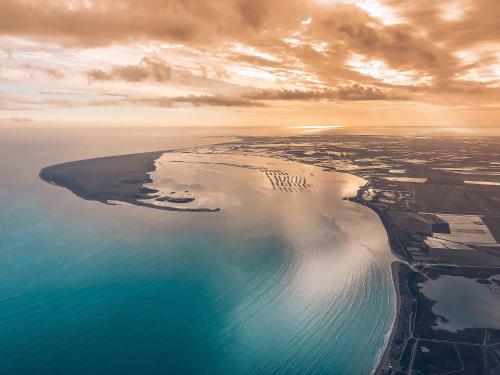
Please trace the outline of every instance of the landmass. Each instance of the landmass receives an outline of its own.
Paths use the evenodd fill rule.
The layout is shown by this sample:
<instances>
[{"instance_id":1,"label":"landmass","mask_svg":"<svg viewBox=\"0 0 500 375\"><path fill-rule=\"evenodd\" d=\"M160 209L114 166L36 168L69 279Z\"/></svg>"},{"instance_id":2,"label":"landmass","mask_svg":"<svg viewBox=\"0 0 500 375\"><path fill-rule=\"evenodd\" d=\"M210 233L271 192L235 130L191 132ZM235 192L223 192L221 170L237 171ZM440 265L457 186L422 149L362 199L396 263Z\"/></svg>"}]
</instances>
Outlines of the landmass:
<instances>
[{"instance_id":1,"label":"landmass","mask_svg":"<svg viewBox=\"0 0 500 375\"><path fill-rule=\"evenodd\" d=\"M401 260L391 265L397 297L396 317L388 344L375 372L379 374L500 374L500 205L500 138L361 136L306 136L289 137L246 137L239 141L207 147L196 148L196 152L262 155L316 165L328 170L353 174L364 178L367 182L351 200L371 208L379 215L387 231L391 250ZM431 298L423 291L437 289L441 293ZM450 310L438 313L434 310L448 305ZM456 297L454 301L446 301L449 296Z\"/></svg>"},{"instance_id":2,"label":"landmass","mask_svg":"<svg viewBox=\"0 0 500 375\"><path fill-rule=\"evenodd\" d=\"M378 214L387 231L391 250L399 260L391 265L397 297L396 317L388 344L375 371L379 374L500 374L500 297L500 249L500 138L365 136L304 136L288 137L245 137L225 143L177 150L184 153L229 154L266 156L316 165L326 170L353 174L365 179L366 183L350 200L369 207ZM150 182L148 173L155 169L155 162L164 152L129 155L60 164L43 169L39 175L44 180L67 188L80 197L107 203L118 201L155 208L168 209L148 202L155 200L178 203L189 203L189 199L161 196L144 185ZM284 177L273 172L267 175L275 188L306 189L306 182Z\"/></svg>"},{"instance_id":3,"label":"landmass","mask_svg":"<svg viewBox=\"0 0 500 375\"><path fill-rule=\"evenodd\" d=\"M155 170L155 162L165 151L107 157L68 162L47 167L40 171L40 178L49 183L66 188L81 198L88 200L92 200L107 204L114 204L122 202L140 206L171 211L206 212L218 212L219 208L198 208L158 205L153 203L156 201L161 202L165 201L179 204L192 202L194 198L163 196L159 195L157 190L149 188L143 185L153 182L148 174Z\"/></svg>"}]
</instances>

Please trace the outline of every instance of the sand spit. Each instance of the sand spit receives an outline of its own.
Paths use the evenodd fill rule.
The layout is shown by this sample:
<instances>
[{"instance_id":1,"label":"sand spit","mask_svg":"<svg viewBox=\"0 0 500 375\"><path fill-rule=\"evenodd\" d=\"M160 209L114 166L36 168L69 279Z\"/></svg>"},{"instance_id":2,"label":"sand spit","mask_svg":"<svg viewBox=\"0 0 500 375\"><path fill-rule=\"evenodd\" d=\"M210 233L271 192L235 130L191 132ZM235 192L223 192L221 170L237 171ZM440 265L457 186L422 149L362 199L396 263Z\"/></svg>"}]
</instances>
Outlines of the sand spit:
<instances>
[{"instance_id":1,"label":"sand spit","mask_svg":"<svg viewBox=\"0 0 500 375\"><path fill-rule=\"evenodd\" d=\"M116 202L123 202L135 205L171 211L208 212L215 212L220 209L200 208L186 208L163 206L156 205L147 201L162 198L161 196L156 196L156 190L143 186L152 182L148 174L155 170L155 162L164 152L155 152L115 156L83 160L64 163L51 166L42 169L39 175L42 180L68 189L80 198L97 201L107 204L116 204Z\"/></svg>"}]
</instances>

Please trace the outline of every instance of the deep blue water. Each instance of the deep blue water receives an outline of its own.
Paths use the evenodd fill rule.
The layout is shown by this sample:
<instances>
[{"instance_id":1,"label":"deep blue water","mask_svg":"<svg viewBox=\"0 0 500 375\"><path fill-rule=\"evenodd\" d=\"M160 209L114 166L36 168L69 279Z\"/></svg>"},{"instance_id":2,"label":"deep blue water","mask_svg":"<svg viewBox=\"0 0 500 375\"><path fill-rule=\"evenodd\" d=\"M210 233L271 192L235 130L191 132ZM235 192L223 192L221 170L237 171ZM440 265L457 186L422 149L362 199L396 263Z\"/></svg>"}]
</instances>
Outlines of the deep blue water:
<instances>
[{"instance_id":1,"label":"deep blue water","mask_svg":"<svg viewBox=\"0 0 500 375\"><path fill-rule=\"evenodd\" d=\"M137 207L111 206L80 199L64 189L44 183L37 176L40 168L59 162L99 156L154 150L207 142L193 137L174 137L168 134L126 133L114 138L107 132L9 131L0 133L0 280L0 374L243 374L256 373L367 374L372 370L393 318L393 290L389 273L390 256L383 228L375 214L364 207L340 200L340 194L333 189L325 199L336 202L328 214L330 232L323 235L316 222L305 223L304 233L286 230L292 224L275 212L267 212L257 204L254 215L224 214L215 217L208 213L177 213ZM319 228L312 238L307 226Z\"/></svg>"}]
</instances>

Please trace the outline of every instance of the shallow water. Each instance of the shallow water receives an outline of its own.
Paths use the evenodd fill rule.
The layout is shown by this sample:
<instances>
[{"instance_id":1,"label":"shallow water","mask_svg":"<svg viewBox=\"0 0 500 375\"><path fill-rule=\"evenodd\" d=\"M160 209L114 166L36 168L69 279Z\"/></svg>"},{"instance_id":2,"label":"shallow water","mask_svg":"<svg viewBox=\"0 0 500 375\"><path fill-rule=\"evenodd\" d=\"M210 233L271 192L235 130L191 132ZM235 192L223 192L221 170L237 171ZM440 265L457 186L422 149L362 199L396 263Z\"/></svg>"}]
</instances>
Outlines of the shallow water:
<instances>
[{"instance_id":1,"label":"shallow water","mask_svg":"<svg viewBox=\"0 0 500 375\"><path fill-rule=\"evenodd\" d=\"M444 275L435 280L430 279L420 285L422 293L428 298L436 302L432 309L432 313L446 318L446 322L438 318L438 328L453 332L469 328L482 328L486 327L494 329L500 329L500 325L498 319L498 312L500 309L500 287L494 283L486 284L479 283L474 279L464 277ZM499 274L492 277L498 278Z\"/></svg>"},{"instance_id":2,"label":"shallow water","mask_svg":"<svg viewBox=\"0 0 500 375\"><path fill-rule=\"evenodd\" d=\"M0 189L0 333L0 369L2 374L153 374L176 373L196 374L291 373L366 374L372 370L394 316L394 296L389 267L391 258L384 229L376 215L367 208L341 199L355 190L362 180L346 174L326 173L317 168L294 163L282 164L271 159L249 161L255 165L261 163L308 178L308 191L274 191L265 173L255 169L213 164L177 164L173 179L191 188L197 177L202 177L197 196L216 191L207 204L220 206L221 211L214 213L170 212L134 206L110 206L80 199L64 189L44 183L36 177L40 168L59 162L99 156L179 147L210 142L196 137L160 137L154 134L122 134L111 142L98 133L87 132L84 137L68 133L43 137L29 133L10 133L0 138L0 171L5 178Z\"/></svg>"}]
</instances>

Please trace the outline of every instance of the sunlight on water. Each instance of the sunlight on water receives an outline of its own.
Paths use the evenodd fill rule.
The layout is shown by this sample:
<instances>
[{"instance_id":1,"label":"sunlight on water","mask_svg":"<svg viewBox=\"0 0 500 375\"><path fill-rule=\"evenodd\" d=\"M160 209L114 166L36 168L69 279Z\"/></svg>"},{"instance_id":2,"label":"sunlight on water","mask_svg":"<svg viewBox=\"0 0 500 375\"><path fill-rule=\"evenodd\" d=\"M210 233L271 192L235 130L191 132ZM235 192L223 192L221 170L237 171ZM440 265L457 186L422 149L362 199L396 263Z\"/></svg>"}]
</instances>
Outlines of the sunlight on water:
<instances>
[{"instance_id":1,"label":"sunlight on water","mask_svg":"<svg viewBox=\"0 0 500 375\"><path fill-rule=\"evenodd\" d=\"M99 157L107 148L76 148L78 137L36 145L20 137L2 149L2 174L9 177L0 192L3 208L0 214L0 246L3 261L0 267L0 367L10 374L38 373L57 374L217 373L221 374L280 373L368 374L375 364L394 316L394 295L389 266L392 261L384 229L376 215L367 208L341 199L364 181L348 174L327 173L316 167L271 159L218 155L163 154L150 178L161 195L175 191L192 193L193 202L164 204L188 205L198 201L222 209L218 212L172 212L127 205L112 206L80 199L67 190L44 183L37 176L39 169L56 162L74 160L91 153Z\"/></svg>"}]
</instances>

